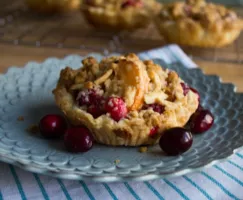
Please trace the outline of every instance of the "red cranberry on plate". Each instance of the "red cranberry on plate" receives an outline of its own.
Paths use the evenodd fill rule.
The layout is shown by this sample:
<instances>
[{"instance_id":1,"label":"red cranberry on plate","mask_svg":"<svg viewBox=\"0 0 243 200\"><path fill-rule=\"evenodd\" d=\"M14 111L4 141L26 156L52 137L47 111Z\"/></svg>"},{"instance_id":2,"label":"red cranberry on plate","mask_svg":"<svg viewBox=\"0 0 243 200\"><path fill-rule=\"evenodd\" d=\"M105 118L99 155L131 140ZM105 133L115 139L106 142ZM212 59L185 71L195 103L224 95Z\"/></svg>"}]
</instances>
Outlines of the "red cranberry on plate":
<instances>
[{"instance_id":1,"label":"red cranberry on plate","mask_svg":"<svg viewBox=\"0 0 243 200\"><path fill-rule=\"evenodd\" d=\"M191 132L186 129L179 127L175 127L177 128L172 128L167 130L163 132L159 142L159 144L161 148L166 154L174 156L182 153L187 151L192 145L193 141L193 138Z\"/></svg>"},{"instance_id":2,"label":"red cranberry on plate","mask_svg":"<svg viewBox=\"0 0 243 200\"><path fill-rule=\"evenodd\" d=\"M126 105L126 104L123 100L122 98L118 97L111 97L109 98L108 98L106 102L105 107L106 112L110 114L112 119L115 119L113 120L118 121L125 117L126 117L126 116L128 112Z\"/></svg>"},{"instance_id":3,"label":"red cranberry on plate","mask_svg":"<svg viewBox=\"0 0 243 200\"><path fill-rule=\"evenodd\" d=\"M65 118L60 115L52 114L50 114L45 116L40 120L39 124L39 128L41 133L43 137L48 138L57 138L63 136L67 128L67 124Z\"/></svg>"},{"instance_id":4,"label":"red cranberry on plate","mask_svg":"<svg viewBox=\"0 0 243 200\"><path fill-rule=\"evenodd\" d=\"M214 117L210 111L205 109L202 109L200 108L193 114L190 120L190 129L192 133L202 133L210 129L214 122Z\"/></svg>"},{"instance_id":5,"label":"red cranberry on plate","mask_svg":"<svg viewBox=\"0 0 243 200\"><path fill-rule=\"evenodd\" d=\"M72 127L67 130L64 136L64 143L68 151L73 152L85 152L91 149L93 145L93 138L90 132L87 128L83 127Z\"/></svg>"}]
</instances>

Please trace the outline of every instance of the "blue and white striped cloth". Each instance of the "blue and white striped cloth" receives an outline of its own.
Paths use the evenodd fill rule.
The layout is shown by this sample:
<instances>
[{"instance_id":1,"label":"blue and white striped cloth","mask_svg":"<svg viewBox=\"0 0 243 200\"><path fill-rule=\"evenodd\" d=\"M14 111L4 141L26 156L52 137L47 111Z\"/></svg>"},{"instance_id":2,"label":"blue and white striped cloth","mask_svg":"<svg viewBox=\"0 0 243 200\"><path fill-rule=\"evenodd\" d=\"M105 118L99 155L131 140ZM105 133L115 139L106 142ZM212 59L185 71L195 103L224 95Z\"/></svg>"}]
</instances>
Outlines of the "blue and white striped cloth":
<instances>
[{"instance_id":1,"label":"blue and white striped cloth","mask_svg":"<svg viewBox=\"0 0 243 200\"><path fill-rule=\"evenodd\" d=\"M39 175L24 171L20 169L4 163L0 163L0 200L42 200L40 199L49 200L98 200L157 200L190 200L202 200L207 199L224 200L235 199L233 200L243 199L243 151L234 155L230 160L199 172L189 174L180 177L141 182L107 183L89 183L81 181L62 180L42 175ZM154 58L162 58L167 63L180 62L186 67L192 68L196 66L183 52L178 46L173 45L139 54L143 59Z\"/></svg>"}]
</instances>

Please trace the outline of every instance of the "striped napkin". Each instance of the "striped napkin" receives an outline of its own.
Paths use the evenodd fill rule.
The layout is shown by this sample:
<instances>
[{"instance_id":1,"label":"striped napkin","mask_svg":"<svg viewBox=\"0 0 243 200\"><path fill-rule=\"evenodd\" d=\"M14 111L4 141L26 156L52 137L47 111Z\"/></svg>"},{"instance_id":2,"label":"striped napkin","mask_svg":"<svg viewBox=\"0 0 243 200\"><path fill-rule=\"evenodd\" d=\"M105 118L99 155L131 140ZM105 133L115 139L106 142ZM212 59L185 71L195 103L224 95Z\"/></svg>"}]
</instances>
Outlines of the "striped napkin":
<instances>
[{"instance_id":1,"label":"striped napkin","mask_svg":"<svg viewBox=\"0 0 243 200\"><path fill-rule=\"evenodd\" d=\"M170 200L202 200L207 199L224 200L235 199L233 200L243 199L243 151L235 154L232 158L225 162L199 172L188 174L180 177L163 179L143 182L136 182L104 183L91 183L79 181L62 180L42 175L39 175L24 171L20 169L4 163L0 163L0 200L39 200L43 199L46 200L50 199L55 200L114 200L157 200L161 200L165 199ZM190 60L179 47L175 45L165 47L142 53L139 56L145 59L158 58L162 59L167 63L180 62L183 66L193 68L197 66Z\"/></svg>"}]
</instances>

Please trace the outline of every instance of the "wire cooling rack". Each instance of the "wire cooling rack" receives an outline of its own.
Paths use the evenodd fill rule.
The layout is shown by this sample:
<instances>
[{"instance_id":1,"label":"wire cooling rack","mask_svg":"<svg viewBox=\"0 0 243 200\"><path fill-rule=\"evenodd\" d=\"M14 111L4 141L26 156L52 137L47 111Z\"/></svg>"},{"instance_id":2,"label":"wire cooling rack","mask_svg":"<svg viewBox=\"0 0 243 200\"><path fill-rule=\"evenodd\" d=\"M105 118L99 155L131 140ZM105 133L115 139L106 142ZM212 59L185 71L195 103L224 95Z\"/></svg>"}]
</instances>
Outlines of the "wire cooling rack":
<instances>
[{"instance_id":1,"label":"wire cooling rack","mask_svg":"<svg viewBox=\"0 0 243 200\"><path fill-rule=\"evenodd\" d=\"M84 20L82 16L78 11L69 14L50 16L37 15L37 14L28 10L23 0L0 0L0 43L16 45L25 45L39 47L66 48L79 49L84 49L88 52L97 52L105 54L112 52L124 53L131 52L139 52L162 46L166 44L153 25L145 29L142 29L132 33L122 32L118 34L98 31L89 26ZM213 61L243 63L243 36L242 34L232 45L219 49L205 49L190 47L182 47L187 54L194 58ZM238 14L243 16L243 7L235 9L238 13Z\"/></svg>"}]
</instances>

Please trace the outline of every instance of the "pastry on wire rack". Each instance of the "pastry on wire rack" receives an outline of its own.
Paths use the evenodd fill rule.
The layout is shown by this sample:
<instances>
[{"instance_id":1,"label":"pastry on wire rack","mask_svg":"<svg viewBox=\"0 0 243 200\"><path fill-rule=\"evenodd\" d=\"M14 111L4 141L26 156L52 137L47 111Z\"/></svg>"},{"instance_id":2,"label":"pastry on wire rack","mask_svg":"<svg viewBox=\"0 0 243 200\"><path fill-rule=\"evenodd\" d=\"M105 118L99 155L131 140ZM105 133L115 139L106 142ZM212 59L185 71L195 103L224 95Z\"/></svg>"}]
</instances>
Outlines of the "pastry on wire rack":
<instances>
[{"instance_id":1,"label":"pastry on wire rack","mask_svg":"<svg viewBox=\"0 0 243 200\"><path fill-rule=\"evenodd\" d=\"M227 45L231 43L238 37L240 33L243 28L243 20L239 18L235 12L226 8L222 5L208 3L203 0L187 0L184 2L176 2L163 5L163 7L160 13L156 18L155 21L160 32L168 42L173 43L184 45L196 46L201 47L221 47Z\"/></svg>"},{"instance_id":2,"label":"pastry on wire rack","mask_svg":"<svg viewBox=\"0 0 243 200\"><path fill-rule=\"evenodd\" d=\"M133 30L139 28L145 27L149 24L151 20L153 15L159 12L161 5L154 0L84 0L82 4L82 12L84 16L90 24L97 28L103 29L118 30Z\"/></svg>"},{"instance_id":3,"label":"pastry on wire rack","mask_svg":"<svg viewBox=\"0 0 243 200\"><path fill-rule=\"evenodd\" d=\"M174 127L183 127L188 121L190 117L196 110L199 104L199 96L197 92L186 85L176 72L165 69L149 60L145 61L140 60L135 54L129 54L125 56L121 56L105 58L99 63L94 57L88 57L82 61L83 65L80 69L75 70L68 67L61 71L59 80L56 87L53 91L56 103L73 125L78 126L86 126L93 134L96 141L103 144L117 146L121 145L130 146L146 145L157 143L160 137L160 133L165 130Z\"/></svg>"},{"instance_id":4,"label":"pastry on wire rack","mask_svg":"<svg viewBox=\"0 0 243 200\"><path fill-rule=\"evenodd\" d=\"M70 11L77 10L80 8L81 1L79 0L25 0L29 8L35 11L42 13L48 13L48 14L64 12Z\"/></svg>"}]
</instances>

